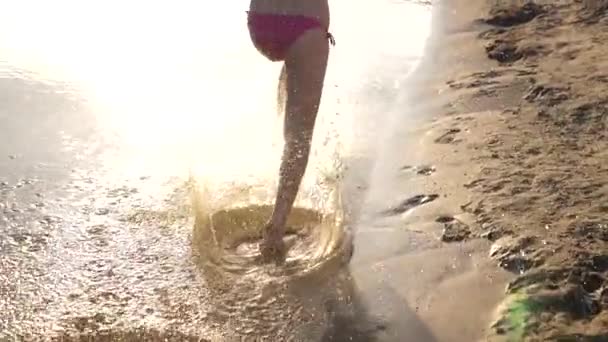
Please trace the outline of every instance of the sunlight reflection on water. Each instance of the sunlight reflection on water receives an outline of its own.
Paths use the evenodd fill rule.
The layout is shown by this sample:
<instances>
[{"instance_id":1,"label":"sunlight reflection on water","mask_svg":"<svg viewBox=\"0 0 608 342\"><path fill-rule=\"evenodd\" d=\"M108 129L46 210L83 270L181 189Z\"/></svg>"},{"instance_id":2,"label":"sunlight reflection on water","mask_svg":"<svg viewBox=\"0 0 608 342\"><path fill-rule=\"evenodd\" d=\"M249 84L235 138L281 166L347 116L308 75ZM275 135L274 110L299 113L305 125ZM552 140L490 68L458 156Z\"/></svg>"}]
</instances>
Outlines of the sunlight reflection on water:
<instances>
[{"instance_id":1,"label":"sunlight reflection on water","mask_svg":"<svg viewBox=\"0 0 608 342\"><path fill-rule=\"evenodd\" d=\"M204 165L205 172L214 175L275 172L280 138L280 127L275 108L276 79L281 65L265 61L251 46L245 24L246 0L215 3L213 9L199 1L185 0L172 2L110 1L100 3L65 0L50 2L30 0L10 3L0 16L0 51L8 63L37 72L40 78L59 79L77 84L80 92L93 106L98 123L108 139L121 148L106 164L113 164L115 169L150 167L161 172L183 172L190 165ZM404 76L395 77L394 71L410 71L413 65L407 62L419 57L428 32L430 13L428 8L397 2L381 2L371 6L368 0L333 1L332 30L338 42L331 55L316 144L340 141L342 148L353 145L352 127L358 114L367 110L365 89L371 84L386 83L397 86ZM382 120L382 113L374 113L368 120ZM327 155L335 154L335 149L324 146Z\"/></svg>"}]
</instances>

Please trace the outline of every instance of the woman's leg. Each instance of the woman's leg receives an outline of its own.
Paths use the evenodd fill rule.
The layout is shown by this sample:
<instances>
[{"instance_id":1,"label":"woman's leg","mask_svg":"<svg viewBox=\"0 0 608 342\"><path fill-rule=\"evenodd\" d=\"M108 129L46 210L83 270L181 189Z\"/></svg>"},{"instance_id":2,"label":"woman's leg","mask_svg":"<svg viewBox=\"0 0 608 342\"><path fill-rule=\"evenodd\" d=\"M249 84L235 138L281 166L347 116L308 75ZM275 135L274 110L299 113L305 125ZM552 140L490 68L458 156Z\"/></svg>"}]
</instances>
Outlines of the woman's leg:
<instances>
[{"instance_id":1,"label":"woman's leg","mask_svg":"<svg viewBox=\"0 0 608 342\"><path fill-rule=\"evenodd\" d=\"M262 255L268 258L281 258L285 252L283 240L287 218L291 210L307 166L315 122L320 102L326 70L329 50L326 31L319 29L311 29L303 34L291 47L285 61L286 83L286 97L284 127L284 149L279 174L279 182L275 206L270 221L266 227L264 240L261 246Z\"/></svg>"}]
</instances>

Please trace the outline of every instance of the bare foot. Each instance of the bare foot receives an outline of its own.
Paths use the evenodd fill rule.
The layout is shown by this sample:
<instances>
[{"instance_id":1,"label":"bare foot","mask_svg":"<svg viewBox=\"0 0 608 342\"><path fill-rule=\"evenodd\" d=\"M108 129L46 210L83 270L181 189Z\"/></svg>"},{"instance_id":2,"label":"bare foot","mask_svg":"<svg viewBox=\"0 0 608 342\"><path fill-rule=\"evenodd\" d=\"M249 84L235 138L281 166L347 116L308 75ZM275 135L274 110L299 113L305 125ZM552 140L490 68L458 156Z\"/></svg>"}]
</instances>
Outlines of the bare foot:
<instances>
[{"instance_id":1,"label":"bare foot","mask_svg":"<svg viewBox=\"0 0 608 342\"><path fill-rule=\"evenodd\" d=\"M284 243L282 234L275 229L268 225L265 229L264 238L260 245L260 252L264 261L267 262L274 261L278 263L283 261L286 254L287 249L285 243Z\"/></svg>"}]
</instances>

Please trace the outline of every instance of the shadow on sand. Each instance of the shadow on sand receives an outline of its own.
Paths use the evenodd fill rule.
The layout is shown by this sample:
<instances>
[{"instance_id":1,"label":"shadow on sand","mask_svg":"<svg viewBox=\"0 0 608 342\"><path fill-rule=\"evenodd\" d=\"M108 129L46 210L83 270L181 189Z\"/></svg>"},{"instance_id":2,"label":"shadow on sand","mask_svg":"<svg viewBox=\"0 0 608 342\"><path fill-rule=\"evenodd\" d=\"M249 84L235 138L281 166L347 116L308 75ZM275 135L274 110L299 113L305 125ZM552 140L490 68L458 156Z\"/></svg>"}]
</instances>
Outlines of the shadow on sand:
<instances>
[{"instance_id":1,"label":"shadow on sand","mask_svg":"<svg viewBox=\"0 0 608 342\"><path fill-rule=\"evenodd\" d=\"M377 341L381 342L398 341L433 342L437 340L404 299L395 292L390 286L380 279L374 284L357 285L355 277L348 270L344 270L342 277L348 280L341 283L342 291L338 291L349 295L327 301L328 317L328 325L320 341L327 342L345 341L364 342Z\"/></svg>"}]
</instances>

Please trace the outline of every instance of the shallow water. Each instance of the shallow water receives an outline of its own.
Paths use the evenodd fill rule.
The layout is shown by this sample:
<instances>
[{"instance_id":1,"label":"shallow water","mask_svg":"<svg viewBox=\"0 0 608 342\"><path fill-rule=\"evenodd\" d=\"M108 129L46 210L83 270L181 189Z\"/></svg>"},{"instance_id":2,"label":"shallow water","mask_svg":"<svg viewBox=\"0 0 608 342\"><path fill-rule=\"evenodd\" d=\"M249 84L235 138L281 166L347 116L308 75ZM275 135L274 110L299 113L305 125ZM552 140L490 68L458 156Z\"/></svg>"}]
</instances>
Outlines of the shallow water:
<instances>
[{"instance_id":1,"label":"shallow water","mask_svg":"<svg viewBox=\"0 0 608 342\"><path fill-rule=\"evenodd\" d=\"M215 5L212 12L199 1L85 3L73 0L61 0L50 3L29 0L4 4L0 16L0 151L0 294L0 333L2 337L71 336L78 333L96 338L135 340L145 337L185 340L190 336L229 340L238 336L299 336L304 340L326 335L341 322L330 317L340 310L352 310L353 284L348 275L334 273L339 267L291 282L275 281L286 277L238 278L220 296L213 279L197 260L195 213L190 197L202 183L214 196L210 213L235 204L232 196L216 196L257 185L266 201L273 192L280 147L280 121L273 106L279 65L267 63L251 48L244 23L245 0ZM429 6L397 1L380 2L335 0L332 29L338 44L332 50L312 162L299 201L319 213L338 210L346 220L332 225L342 228L353 224L365 195L362 189L385 131L399 118L404 100L399 88L420 57L430 25ZM295 241L295 266L311 260L323 260L326 253L342 247L320 248L318 255L307 257L306 239ZM331 200L319 184L338 179L344 203L337 206ZM329 283L345 284L322 292ZM327 238L329 246L344 237ZM222 271L219 284L228 284ZM296 273L314 267L295 267ZM249 192L241 201L250 202Z\"/></svg>"}]
</instances>

